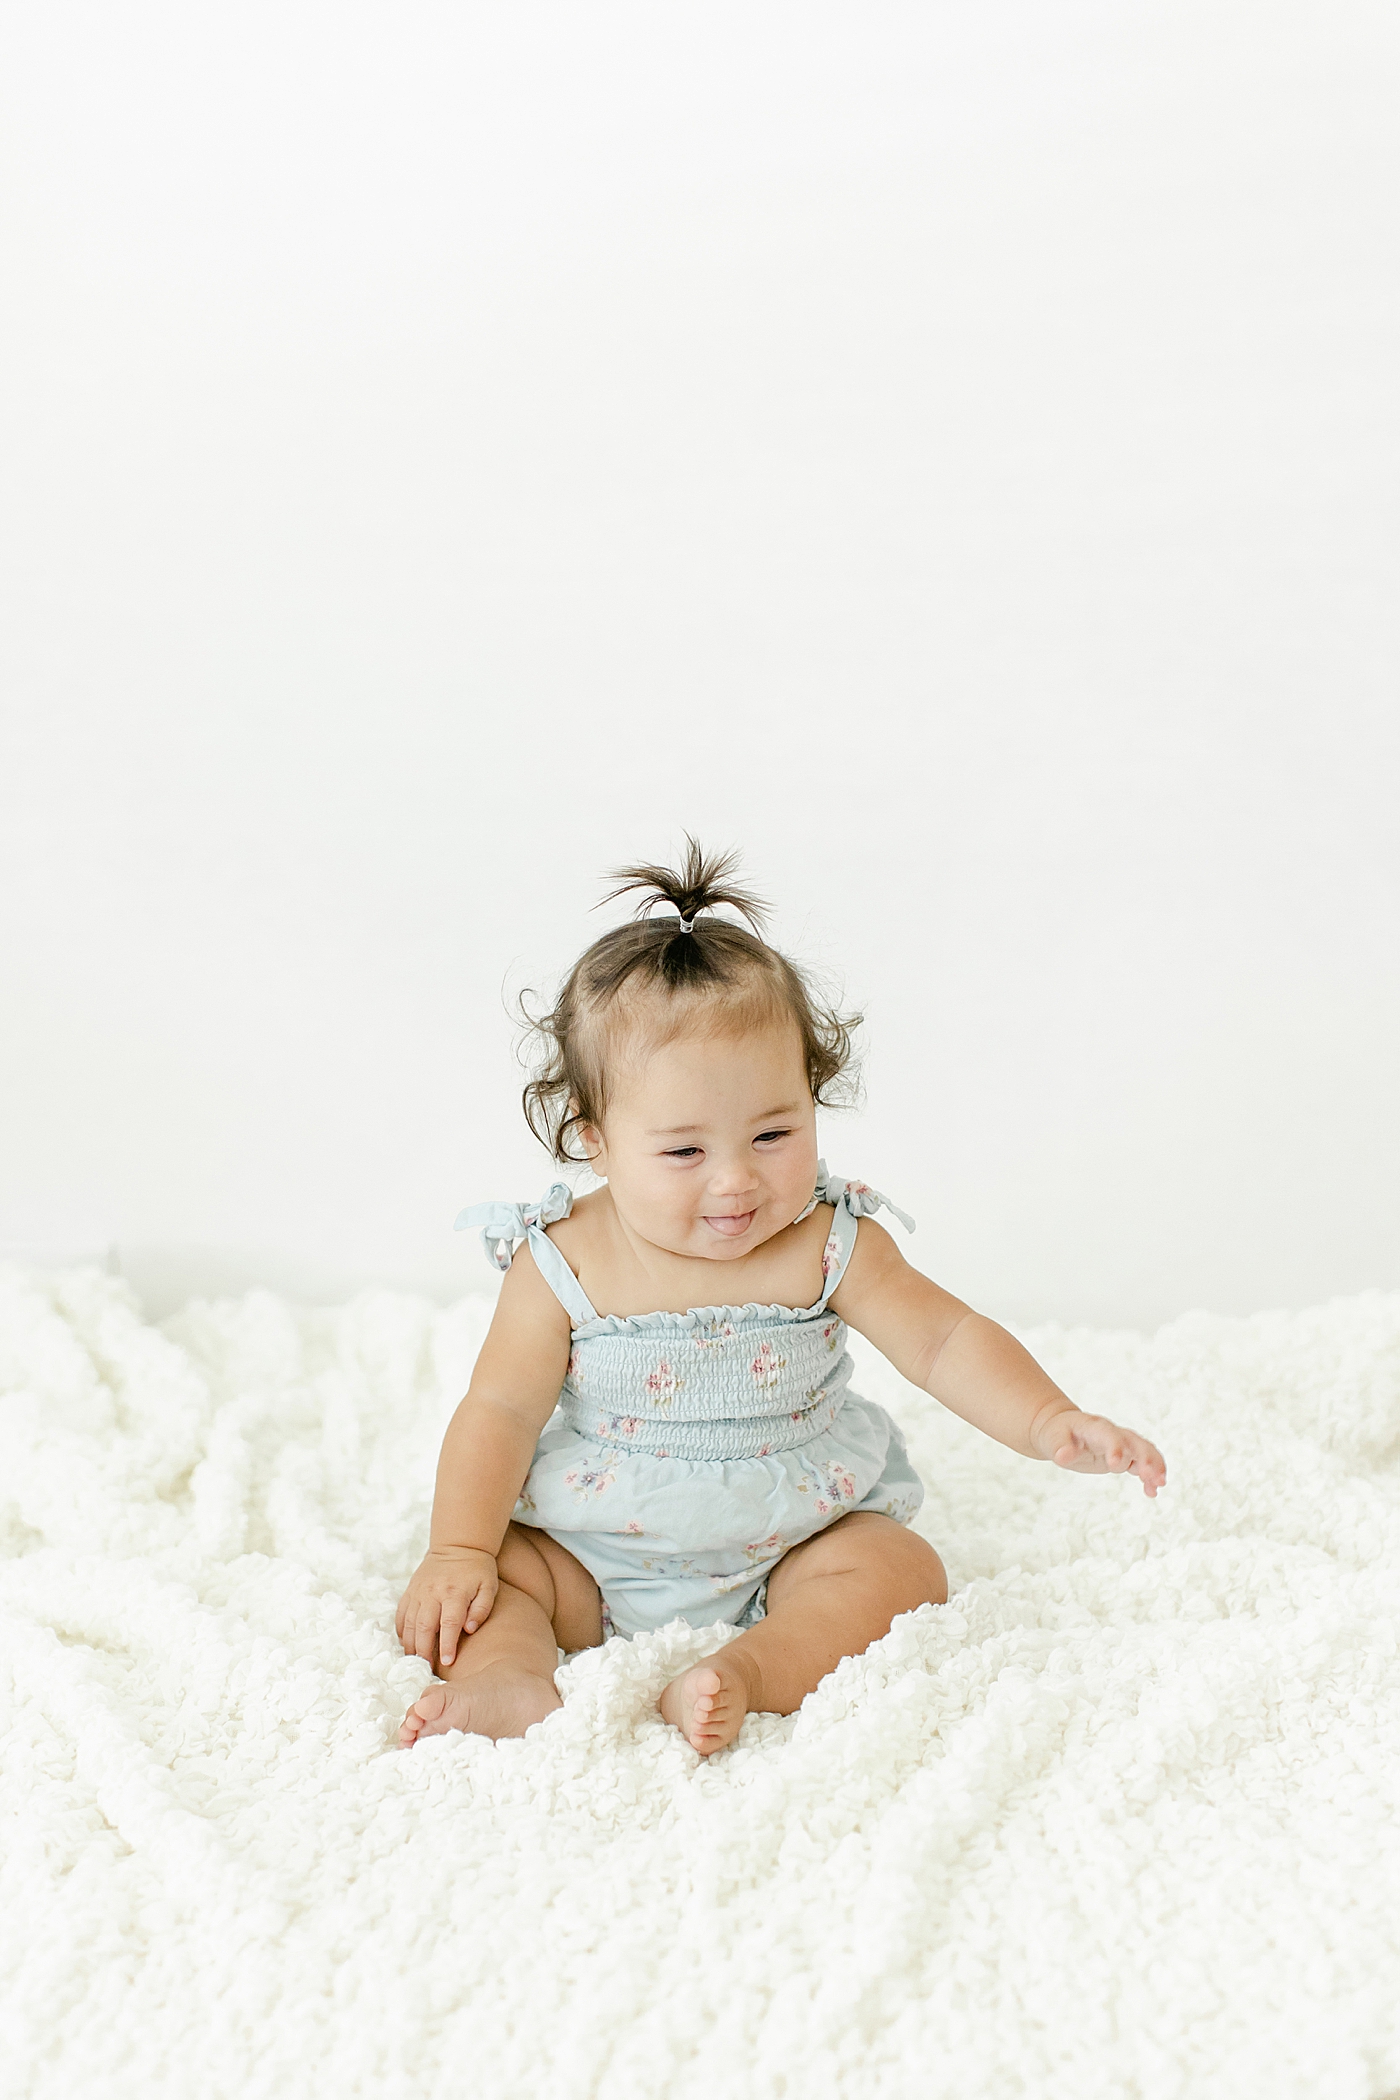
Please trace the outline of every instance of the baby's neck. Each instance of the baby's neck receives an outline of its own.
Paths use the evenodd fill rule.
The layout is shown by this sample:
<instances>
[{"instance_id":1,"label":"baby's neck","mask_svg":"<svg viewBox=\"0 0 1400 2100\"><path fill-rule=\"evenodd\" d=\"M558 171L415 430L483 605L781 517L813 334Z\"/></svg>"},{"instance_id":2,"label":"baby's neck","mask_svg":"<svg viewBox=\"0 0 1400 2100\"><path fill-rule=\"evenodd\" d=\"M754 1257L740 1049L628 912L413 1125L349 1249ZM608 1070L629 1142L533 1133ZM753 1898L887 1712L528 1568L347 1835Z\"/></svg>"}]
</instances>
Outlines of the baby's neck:
<instances>
[{"instance_id":1,"label":"baby's neck","mask_svg":"<svg viewBox=\"0 0 1400 2100\"><path fill-rule=\"evenodd\" d=\"M786 1226L746 1254L726 1258L682 1255L649 1241L622 1218L606 1187L577 1202L570 1218L549 1229L577 1276L586 1295L598 1314L628 1317L655 1311L683 1312L714 1306L773 1304L803 1311L820 1300L823 1288L822 1255L831 1216L830 1206L820 1205L800 1223Z\"/></svg>"}]
</instances>

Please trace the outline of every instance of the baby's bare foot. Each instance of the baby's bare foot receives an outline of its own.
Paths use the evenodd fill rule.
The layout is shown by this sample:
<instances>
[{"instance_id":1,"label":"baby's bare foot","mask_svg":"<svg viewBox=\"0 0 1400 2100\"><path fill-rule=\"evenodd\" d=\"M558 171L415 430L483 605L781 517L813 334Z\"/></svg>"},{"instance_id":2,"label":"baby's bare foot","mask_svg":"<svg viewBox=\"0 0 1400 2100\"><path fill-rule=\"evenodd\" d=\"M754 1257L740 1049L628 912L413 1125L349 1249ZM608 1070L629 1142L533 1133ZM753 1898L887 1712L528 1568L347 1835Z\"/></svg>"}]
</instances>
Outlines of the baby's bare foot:
<instances>
[{"instance_id":1,"label":"baby's bare foot","mask_svg":"<svg viewBox=\"0 0 1400 2100\"><path fill-rule=\"evenodd\" d=\"M434 1683L407 1711L399 1732L400 1747L409 1747L422 1736L456 1729L497 1739L522 1736L527 1728L563 1704L551 1680L504 1664L492 1664L458 1683Z\"/></svg>"},{"instance_id":2,"label":"baby's bare foot","mask_svg":"<svg viewBox=\"0 0 1400 2100\"><path fill-rule=\"evenodd\" d=\"M668 1683L658 1703L664 1719L676 1726L701 1755L709 1755L729 1744L738 1733L750 1705L750 1691L740 1668L721 1651Z\"/></svg>"}]
</instances>

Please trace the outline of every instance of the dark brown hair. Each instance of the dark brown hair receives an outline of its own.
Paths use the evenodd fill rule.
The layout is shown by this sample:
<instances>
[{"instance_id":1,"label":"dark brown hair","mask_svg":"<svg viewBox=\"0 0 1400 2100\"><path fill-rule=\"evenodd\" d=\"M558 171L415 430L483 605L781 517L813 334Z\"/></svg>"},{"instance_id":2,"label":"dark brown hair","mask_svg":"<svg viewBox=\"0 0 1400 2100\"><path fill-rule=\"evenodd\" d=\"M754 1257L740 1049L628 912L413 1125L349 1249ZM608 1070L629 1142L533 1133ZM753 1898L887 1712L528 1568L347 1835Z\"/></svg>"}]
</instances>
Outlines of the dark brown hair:
<instances>
[{"instance_id":1,"label":"dark brown hair","mask_svg":"<svg viewBox=\"0 0 1400 2100\"><path fill-rule=\"evenodd\" d=\"M608 871L619 883L601 903L635 889L645 892L632 920L606 932L577 959L564 981L551 1011L537 1017L520 1001L522 1015L540 1055L522 1098L529 1128L559 1162L582 1164L566 1147L567 1135L585 1126L601 1127L609 1096L606 1055L611 1027L645 1021L653 1045L686 1031L760 1025L788 1016L798 1026L810 1091L820 1107L841 1106L856 1094L852 1033L864 1017L839 1013L820 998L807 974L760 938L765 901L733 882L739 856L732 851L708 858L687 832L687 851L681 871L646 864ZM755 930L713 915L720 905L739 911ZM652 918L657 904L672 906L680 917Z\"/></svg>"}]
</instances>

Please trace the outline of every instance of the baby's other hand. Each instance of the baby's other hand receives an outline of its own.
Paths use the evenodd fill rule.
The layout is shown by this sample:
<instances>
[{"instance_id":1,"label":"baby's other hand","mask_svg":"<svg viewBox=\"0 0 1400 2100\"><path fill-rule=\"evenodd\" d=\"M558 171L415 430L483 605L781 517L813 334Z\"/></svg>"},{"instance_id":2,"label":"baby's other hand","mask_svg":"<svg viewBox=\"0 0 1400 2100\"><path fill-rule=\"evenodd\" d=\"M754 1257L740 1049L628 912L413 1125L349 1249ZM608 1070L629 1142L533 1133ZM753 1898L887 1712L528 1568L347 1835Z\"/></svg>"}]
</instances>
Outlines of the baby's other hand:
<instances>
[{"instance_id":1,"label":"baby's other hand","mask_svg":"<svg viewBox=\"0 0 1400 2100\"><path fill-rule=\"evenodd\" d=\"M1154 1445L1136 1433L1118 1427L1106 1418L1073 1409L1059 1411L1038 1428L1033 1439L1038 1454L1066 1469L1087 1473L1130 1472L1140 1478L1146 1495L1154 1498L1166 1479L1165 1461Z\"/></svg>"},{"instance_id":2,"label":"baby's other hand","mask_svg":"<svg viewBox=\"0 0 1400 2100\"><path fill-rule=\"evenodd\" d=\"M455 1659L461 1634L475 1632L491 1614L499 1585L495 1556L474 1548L448 1547L429 1551L414 1574L398 1606L395 1628L406 1652L447 1668Z\"/></svg>"}]
</instances>

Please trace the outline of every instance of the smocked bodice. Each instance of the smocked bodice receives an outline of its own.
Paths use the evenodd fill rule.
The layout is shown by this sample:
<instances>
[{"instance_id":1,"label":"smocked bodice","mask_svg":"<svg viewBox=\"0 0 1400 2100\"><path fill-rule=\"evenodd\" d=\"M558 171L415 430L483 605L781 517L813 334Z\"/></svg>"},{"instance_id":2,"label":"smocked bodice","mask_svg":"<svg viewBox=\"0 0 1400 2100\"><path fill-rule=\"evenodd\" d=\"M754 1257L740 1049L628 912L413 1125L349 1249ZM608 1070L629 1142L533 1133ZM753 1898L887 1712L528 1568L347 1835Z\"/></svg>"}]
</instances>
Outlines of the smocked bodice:
<instances>
[{"instance_id":1,"label":"smocked bodice","mask_svg":"<svg viewBox=\"0 0 1400 2100\"><path fill-rule=\"evenodd\" d=\"M844 1323L834 1313L816 1316L754 1306L672 1316L678 1323L670 1329L631 1327L624 1331L575 1336L559 1404L564 1419L582 1434L611 1445L686 1459L763 1456L799 1445L832 1424L843 1401L852 1370Z\"/></svg>"},{"instance_id":2,"label":"smocked bodice","mask_svg":"<svg viewBox=\"0 0 1400 2100\"><path fill-rule=\"evenodd\" d=\"M544 1226L568 1215L574 1197L567 1184L555 1183L538 1205L488 1204L469 1207L457 1219L457 1227L480 1226L489 1256L503 1269L509 1266L517 1238L527 1238L541 1272L570 1312L573 1341L558 1410L577 1433L615 1449L688 1459L726 1459L767 1455L799 1446L831 1426L842 1406L852 1373L845 1323L827 1307L853 1251L859 1217L885 1205L911 1231L914 1221L867 1184L831 1176L821 1160L814 1195L795 1223L825 1201L835 1208L822 1259L823 1290L816 1304L802 1309L752 1303L624 1315L598 1315Z\"/></svg>"}]
</instances>

